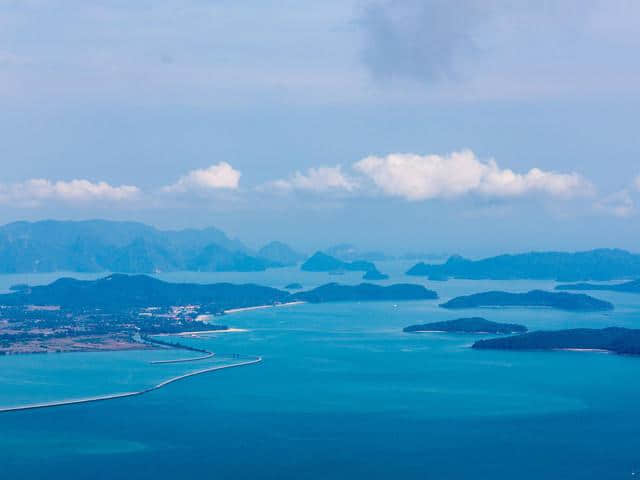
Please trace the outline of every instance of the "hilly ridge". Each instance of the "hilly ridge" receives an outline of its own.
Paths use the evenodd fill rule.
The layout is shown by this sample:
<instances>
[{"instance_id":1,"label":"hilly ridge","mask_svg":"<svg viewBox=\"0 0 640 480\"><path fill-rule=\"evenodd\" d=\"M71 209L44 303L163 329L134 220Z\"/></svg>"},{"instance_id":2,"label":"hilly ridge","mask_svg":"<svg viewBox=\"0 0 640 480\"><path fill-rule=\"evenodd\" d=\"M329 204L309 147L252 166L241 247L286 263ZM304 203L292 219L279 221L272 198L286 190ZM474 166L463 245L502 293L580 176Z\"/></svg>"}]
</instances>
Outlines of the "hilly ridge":
<instances>
[{"instance_id":1,"label":"hilly ridge","mask_svg":"<svg viewBox=\"0 0 640 480\"><path fill-rule=\"evenodd\" d=\"M163 271L193 270L198 271L258 271L284 264L253 252L238 240L229 238L225 233L215 228L175 230L161 230L138 222L119 222L103 220L71 221L46 220L37 222L15 222L0 227L0 273L35 273L61 271L94 272L151 273ZM283 249L290 248L281 243Z\"/></svg>"}]
</instances>

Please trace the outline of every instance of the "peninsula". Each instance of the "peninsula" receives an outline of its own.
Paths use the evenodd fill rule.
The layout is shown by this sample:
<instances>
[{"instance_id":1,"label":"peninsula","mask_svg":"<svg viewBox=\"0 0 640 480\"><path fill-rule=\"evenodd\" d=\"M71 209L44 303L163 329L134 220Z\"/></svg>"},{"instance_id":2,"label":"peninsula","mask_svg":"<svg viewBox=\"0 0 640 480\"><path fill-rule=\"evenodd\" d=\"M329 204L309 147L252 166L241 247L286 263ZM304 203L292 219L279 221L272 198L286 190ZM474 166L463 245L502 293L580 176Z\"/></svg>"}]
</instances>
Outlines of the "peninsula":
<instances>
[{"instance_id":1,"label":"peninsula","mask_svg":"<svg viewBox=\"0 0 640 480\"><path fill-rule=\"evenodd\" d=\"M453 320L414 325L409 326L404 328L403 331L409 333L443 332L452 333L494 334L508 334L523 333L527 332L527 327L517 324L513 324L493 322L480 317L471 317L469 318L461 318Z\"/></svg>"},{"instance_id":2,"label":"peninsula","mask_svg":"<svg viewBox=\"0 0 640 480\"><path fill-rule=\"evenodd\" d=\"M575 294L563 292L549 292L538 290L533 290L526 293L514 293L499 291L492 291L453 298L439 306L448 309L457 309L487 307L547 307L570 311L602 311L611 310L615 307L610 302L598 299L585 294Z\"/></svg>"},{"instance_id":3,"label":"peninsula","mask_svg":"<svg viewBox=\"0 0 640 480\"><path fill-rule=\"evenodd\" d=\"M632 329L612 327L601 329L591 329L585 328L551 331L537 331L509 337L480 340L474 343L472 348L477 349L526 350L599 350L622 354L640 354L640 329Z\"/></svg>"}]
</instances>

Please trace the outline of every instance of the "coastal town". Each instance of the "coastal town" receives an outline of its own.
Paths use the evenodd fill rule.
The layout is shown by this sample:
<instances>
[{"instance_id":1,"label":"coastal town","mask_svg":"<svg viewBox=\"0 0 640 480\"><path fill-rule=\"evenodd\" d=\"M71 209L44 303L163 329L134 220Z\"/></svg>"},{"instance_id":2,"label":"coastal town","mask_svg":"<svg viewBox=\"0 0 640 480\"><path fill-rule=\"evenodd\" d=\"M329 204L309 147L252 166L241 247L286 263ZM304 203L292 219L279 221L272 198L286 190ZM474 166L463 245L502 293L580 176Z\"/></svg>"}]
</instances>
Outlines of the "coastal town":
<instances>
[{"instance_id":1,"label":"coastal town","mask_svg":"<svg viewBox=\"0 0 640 480\"><path fill-rule=\"evenodd\" d=\"M226 326L211 322L216 316L200 305L188 304L164 307L154 306L108 311L98 308L65 308L58 305L0 305L0 355L32 353L121 350L154 348L150 343L142 340L149 335L190 332L226 330Z\"/></svg>"}]
</instances>

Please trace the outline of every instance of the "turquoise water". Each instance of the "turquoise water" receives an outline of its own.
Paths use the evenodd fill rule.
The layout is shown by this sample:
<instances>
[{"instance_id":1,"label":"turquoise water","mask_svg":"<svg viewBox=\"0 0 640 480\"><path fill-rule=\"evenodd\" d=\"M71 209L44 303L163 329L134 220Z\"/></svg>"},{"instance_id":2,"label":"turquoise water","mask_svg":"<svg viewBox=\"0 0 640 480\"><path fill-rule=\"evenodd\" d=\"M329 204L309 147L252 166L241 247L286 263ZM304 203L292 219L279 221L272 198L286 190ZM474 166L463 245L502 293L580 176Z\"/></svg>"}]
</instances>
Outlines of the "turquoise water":
<instances>
[{"instance_id":1,"label":"turquoise water","mask_svg":"<svg viewBox=\"0 0 640 480\"><path fill-rule=\"evenodd\" d=\"M206 349L262 356L264 363L189 378L143 396L98 403L0 415L0 464L6 479L55 478L94 479L109 478L300 478L541 479L629 479L640 467L640 406L639 358L594 353L474 351L468 348L476 336L436 334L403 334L402 327L414 323L448 319L475 313L492 320L523 323L532 328L563 328L577 326L640 326L640 295L597 292L596 296L615 302L614 312L577 314L541 309L483 309L449 313L437 307L438 301L304 305L240 313L223 318L228 325L249 331L182 340ZM23 399L36 396L76 395L107 390L155 382L165 374L148 366L146 359L172 352L121 352L0 358L0 399ZM279 286L294 280L310 287L326 281L356 282L358 274L336 277L285 270L251 274L170 274L162 277L173 280L254 282ZM522 290L553 287L553 282L490 282L454 281L428 283L444 300L455 295L493 289ZM388 264L380 269L394 274L393 281L406 280L400 273L404 265ZM0 278L0 288L11 280ZM172 369L194 368L177 364Z\"/></svg>"}]
</instances>

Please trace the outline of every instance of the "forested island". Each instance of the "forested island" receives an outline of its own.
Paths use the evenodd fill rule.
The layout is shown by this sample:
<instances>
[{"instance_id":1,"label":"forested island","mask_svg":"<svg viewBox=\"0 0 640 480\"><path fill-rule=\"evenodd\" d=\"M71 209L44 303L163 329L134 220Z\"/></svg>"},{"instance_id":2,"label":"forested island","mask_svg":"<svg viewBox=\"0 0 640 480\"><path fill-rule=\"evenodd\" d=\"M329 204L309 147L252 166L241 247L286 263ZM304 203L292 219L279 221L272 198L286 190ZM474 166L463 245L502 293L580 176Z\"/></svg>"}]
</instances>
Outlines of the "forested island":
<instances>
[{"instance_id":1,"label":"forested island","mask_svg":"<svg viewBox=\"0 0 640 480\"><path fill-rule=\"evenodd\" d=\"M477 349L524 350L600 350L623 354L640 354L640 329L631 329L615 327L600 329L583 328L553 331L537 331L515 336L480 340L474 343L472 348Z\"/></svg>"},{"instance_id":2,"label":"forested island","mask_svg":"<svg viewBox=\"0 0 640 480\"><path fill-rule=\"evenodd\" d=\"M290 298L295 301L303 301L311 303L333 302L344 301L389 301L412 300L429 300L438 298L437 292L426 289L423 285L407 284L396 284L388 286L383 286L366 283L362 283L358 285L342 285L335 283L331 283L316 288L309 291L292 294Z\"/></svg>"},{"instance_id":3,"label":"forested island","mask_svg":"<svg viewBox=\"0 0 640 480\"><path fill-rule=\"evenodd\" d=\"M490 321L481 317L472 317L468 318L461 318L452 320L413 325L404 328L403 331L409 333L434 332L459 333L488 334L511 334L527 332L527 327L522 325L517 324L501 323Z\"/></svg>"},{"instance_id":4,"label":"forested island","mask_svg":"<svg viewBox=\"0 0 640 480\"><path fill-rule=\"evenodd\" d=\"M640 293L640 280L635 280L616 284L597 284L587 283L565 284L559 285L554 288L557 290L572 290L581 291L596 290L620 292L635 293Z\"/></svg>"},{"instance_id":5,"label":"forested island","mask_svg":"<svg viewBox=\"0 0 640 480\"><path fill-rule=\"evenodd\" d=\"M472 260L457 256L451 256L445 263L437 264L418 263L409 269L405 274L416 276L426 276L433 280L443 280L448 278L505 280L514 279L546 279L569 282L592 280L602 281L640 276L640 255L617 249L598 249L589 251L571 253L567 252L533 252L518 254L506 254L478 260Z\"/></svg>"},{"instance_id":6,"label":"forested island","mask_svg":"<svg viewBox=\"0 0 640 480\"><path fill-rule=\"evenodd\" d=\"M548 292L540 290L534 290L524 293L515 293L499 291L493 291L457 297L439 305L447 309L457 309L487 307L547 307L570 311L602 311L611 310L615 307L610 302L598 299L585 294L577 294L562 292Z\"/></svg>"}]
</instances>

